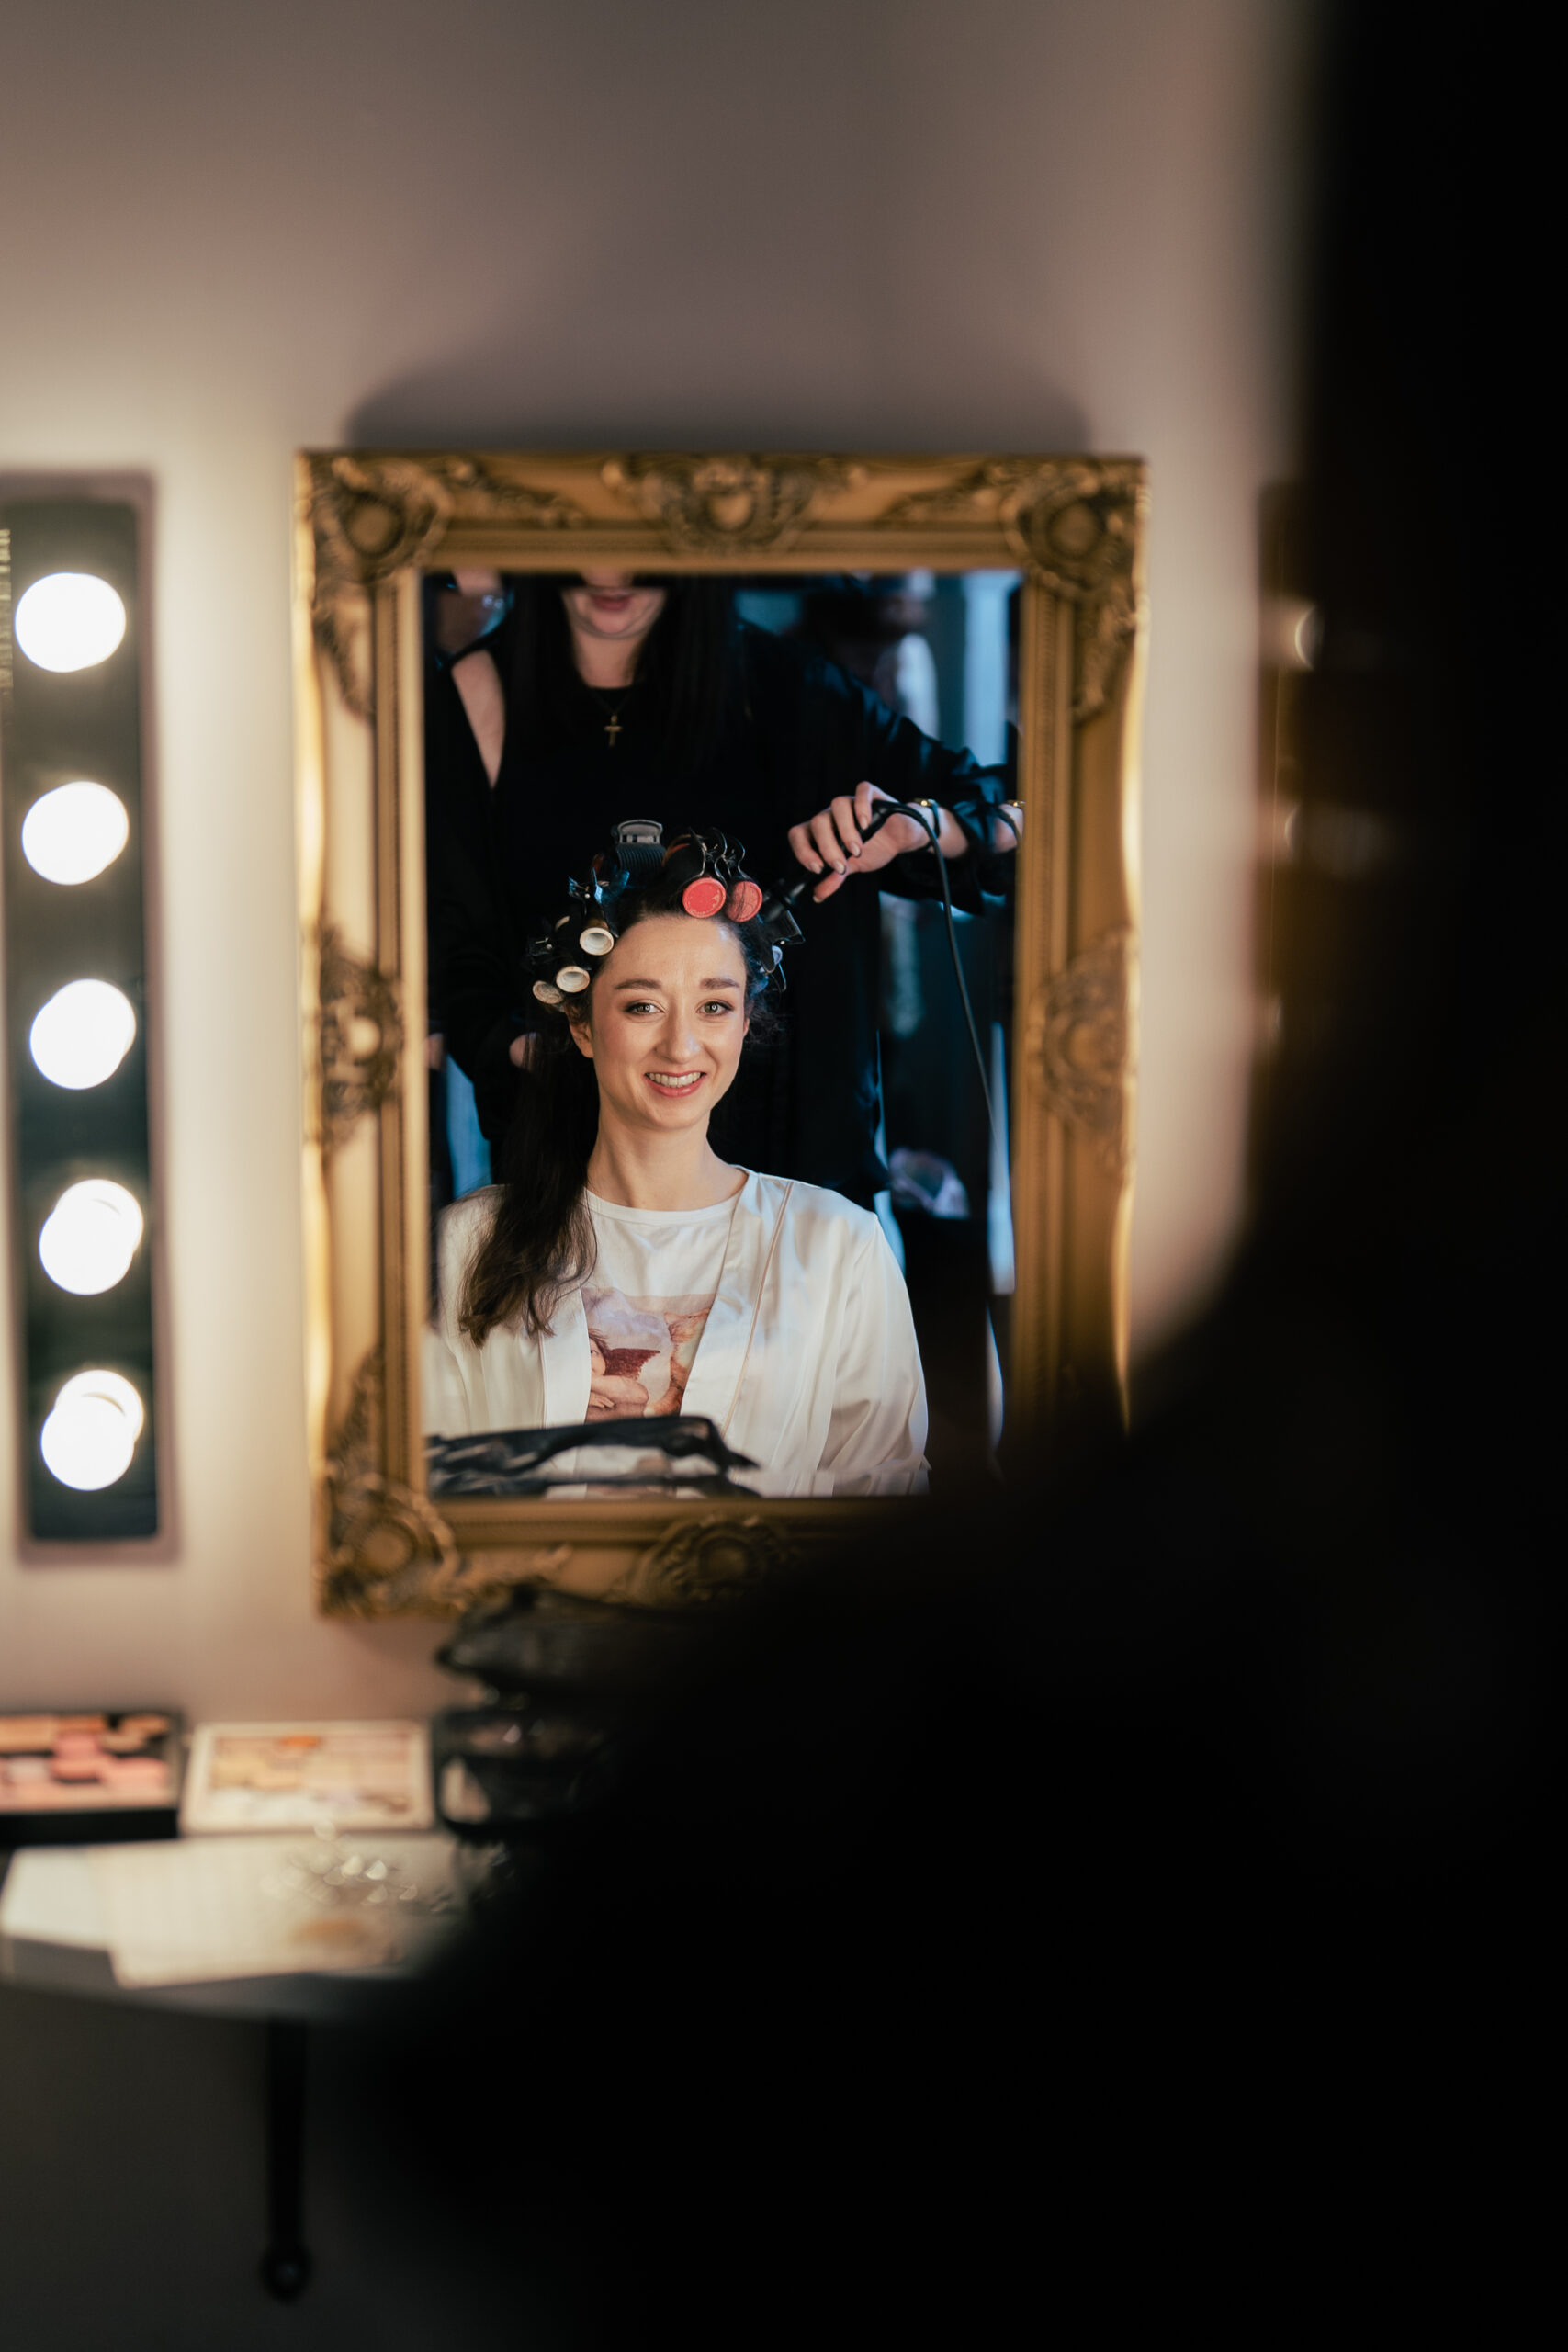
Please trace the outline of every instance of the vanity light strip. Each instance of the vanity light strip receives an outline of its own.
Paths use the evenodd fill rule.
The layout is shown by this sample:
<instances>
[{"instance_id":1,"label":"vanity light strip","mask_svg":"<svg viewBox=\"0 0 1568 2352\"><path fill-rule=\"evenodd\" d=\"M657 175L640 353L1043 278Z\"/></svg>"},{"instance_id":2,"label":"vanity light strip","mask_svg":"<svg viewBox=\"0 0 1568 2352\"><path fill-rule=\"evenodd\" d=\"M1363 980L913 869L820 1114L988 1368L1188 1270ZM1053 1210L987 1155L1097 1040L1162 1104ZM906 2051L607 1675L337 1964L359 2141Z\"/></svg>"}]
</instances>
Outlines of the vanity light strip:
<instances>
[{"instance_id":1,"label":"vanity light strip","mask_svg":"<svg viewBox=\"0 0 1568 2352\"><path fill-rule=\"evenodd\" d=\"M0 482L0 767L6 944L6 1057L12 1158L12 1284L19 1381L15 1410L24 1543L85 1547L141 1542L157 1535L159 1512L147 1027L143 706L147 649L141 568L146 508L134 499L28 487Z\"/></svg>"}]
</instances>

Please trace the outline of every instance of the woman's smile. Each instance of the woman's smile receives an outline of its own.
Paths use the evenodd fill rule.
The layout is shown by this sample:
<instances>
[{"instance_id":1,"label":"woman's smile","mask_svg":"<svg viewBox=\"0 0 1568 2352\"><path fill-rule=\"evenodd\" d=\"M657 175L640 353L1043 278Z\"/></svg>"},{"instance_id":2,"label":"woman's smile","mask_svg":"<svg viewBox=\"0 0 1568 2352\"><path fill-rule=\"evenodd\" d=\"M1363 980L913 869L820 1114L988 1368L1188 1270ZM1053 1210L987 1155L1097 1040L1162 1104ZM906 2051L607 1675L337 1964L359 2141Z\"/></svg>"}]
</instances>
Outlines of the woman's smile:
<instances>
[{"instance_id":1,"label":"woman's smile","mask_svg":"<svg viewBox=\"0 0 1568 2352\"><path fill-rule=\"evenodd\" d=\"M635 658L636 651L658 620L667 599L664 588L637 584L632 573L607 571L583 572L580 584L562 591L568 618L576 639L579 666L591 684L607 684L608 680L593 675L593 664L583 668L584 646L616 647Z\"/></svg>"},{"instance_id":2,"label":"woman's smile","mask_svg":"<svg viewBox=\"0 0 1568 2352\"><path fill-rule=\"evenodd\" d=\"M700 1070L682 1072L672 1072L649 1070L644 1073L646 1079L660 1091L671 1093L687 1093L702 1082L706 1073Z\"/></svg>"}]
</instances>

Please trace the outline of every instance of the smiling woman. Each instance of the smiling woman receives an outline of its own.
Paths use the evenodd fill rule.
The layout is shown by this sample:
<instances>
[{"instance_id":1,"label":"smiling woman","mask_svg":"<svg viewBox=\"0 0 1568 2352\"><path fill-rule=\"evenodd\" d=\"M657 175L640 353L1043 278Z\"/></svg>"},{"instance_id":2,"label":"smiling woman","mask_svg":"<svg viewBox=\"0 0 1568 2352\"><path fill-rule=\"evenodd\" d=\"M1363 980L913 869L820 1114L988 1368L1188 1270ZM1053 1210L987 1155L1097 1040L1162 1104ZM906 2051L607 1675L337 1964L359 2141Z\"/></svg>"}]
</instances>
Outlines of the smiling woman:
<instances>
[{"instance_id":1,"label":"smiling woman","mask_svg":"<svg viewBox=\"0 0 1568 2352\"><path fill-rule=\"evenodd\" d=\"M828 1191L728 1165L708 1142L710 1114L733 1082L773 967L761 892L702 842L703 874L694 881L676 850L618 842L591 919L564 917L543 943L536 997L555 1016L525 1078L504 1154L504 1182L457 1203L441 1220L439 1305L425 1352L425 1424L430 1436L576 1426L596 1419L700 1413L756 1465L757 1491L780 1496L904 1494L924 1490L925 1389L903 1280L876 1217Z\"/></svg>"}]
</instances>

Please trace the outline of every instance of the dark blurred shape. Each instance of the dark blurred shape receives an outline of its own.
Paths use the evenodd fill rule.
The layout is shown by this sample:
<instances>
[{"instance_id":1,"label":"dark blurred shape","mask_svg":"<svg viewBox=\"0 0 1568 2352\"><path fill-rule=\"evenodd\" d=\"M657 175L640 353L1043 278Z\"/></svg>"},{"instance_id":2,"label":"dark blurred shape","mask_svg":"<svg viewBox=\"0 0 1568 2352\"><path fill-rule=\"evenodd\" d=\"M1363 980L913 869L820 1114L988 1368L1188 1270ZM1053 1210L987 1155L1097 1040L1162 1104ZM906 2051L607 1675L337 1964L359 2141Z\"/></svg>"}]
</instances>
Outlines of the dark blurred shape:
<instances>
[{"instance_id":1,"label":"dark blurred shape","mask_svg":"<svg viewBox=\"0 0 1568 2352\"><path fill-rule=\"evenodd\" d=\"M929 601L898 577L845 575L812 587L805 596L797 634L873 691L891 709L899 709L898 653L902 639L925 628Z\"/></svg>"},{"instance_id":2,"label":"dark blurred shape","mask_svg":"<svg viewBox=\"0 0 1568 2352\"><path fill-rule=\"evenodd\" d=\"M460 2147L477 2272L517 2280L568 2345L1014 2342L1036 2326L1092 2344L1186 2324L1270 2343L1308 2312L1351 2335L1382 2316L1509 2341L1529 2288L1533 2140L1516 2115L1556 2037L1543 1993L1546 1613L1535 1592L1554 1434L1533 1366L1558 1213L1531 1168L1560 999L1561 788L1546 680L1561 657L1561 561L1515 458L1482 444L1514 346L1492 288L1525 198L1506 177L1460 166L1517 97L1517 51L1497 29L1461 43L1414 11L1343 7L1327 23L1302 479L1271 520L1275 592L1316 610L1296 700L1300 862L1280 865L1261 978L1280 1009L1255 1130L1253 1240L1216 1310L1143 1374L1134 1440L1058 1487L1020 1489L842 1553L729 1614L706 1676L644 1731L631 1770L554 1838L529 1894L467 1954L400 2077L404 2132L440 2199Z\"/></svg>"},{"instance_id":3,"label":"dark blurred shape","mask_svg":"<svg viewBox=\"0 0 1568 2352\"><path fill-rule=\"evenodd\" d=\"M459 1837L504 1841L579 1810L603 1793L614 1758L614 1719L600 1706L577 1707L558 1699L542 1706L525 1695L479 1707L445 1710L434 1719L432 1753L437 1807L444 1826Z\"/></svg>"},{"instance_id":4,"label":"dark blurred shape","mask_svg":"<svg viewBox=\"0 0 1568 2352\"><path fill-rule=\"evenodd\" d=\"M712 1646L712 1622L693 1611L628 1609L525 1586L502 1605L468 1617L437 1653L438 1662L452 1672L475 1679L496 1696L531 1693L605 1702L619 1710L632 1701L650 1705L680 1685L691 1657Z\"/></svg>"}]
</instances>

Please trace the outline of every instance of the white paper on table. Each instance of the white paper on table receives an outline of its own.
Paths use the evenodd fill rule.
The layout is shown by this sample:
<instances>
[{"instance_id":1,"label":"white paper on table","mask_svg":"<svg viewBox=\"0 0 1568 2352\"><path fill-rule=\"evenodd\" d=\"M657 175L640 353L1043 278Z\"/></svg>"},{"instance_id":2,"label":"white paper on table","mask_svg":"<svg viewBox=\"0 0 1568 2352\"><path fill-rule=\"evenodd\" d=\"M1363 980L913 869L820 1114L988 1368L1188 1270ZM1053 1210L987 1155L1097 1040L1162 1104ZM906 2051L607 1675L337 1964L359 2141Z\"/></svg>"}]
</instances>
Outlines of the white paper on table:
<instances>
[{"instance_id":1,"label":"white paper on table","mask_svg":"<svg viewBox=\"0 0 1568 2352\"><path fill-rule=\"evenodd\" d=\"M129 1987L300 1973L413 1966L450 1932L462 1905L454 1869L455 1845L441 1836L323 1840L281 1836L209 1837L197 1839L90 1849L92 1868L116 1980ZM311 1865L356 1855L367 1868L361 1883L372 1885L383 1900L359 1900L357 1886L322 1901L312 1894ZM389 1877L385 1883L368 1880L368 1865L384 1863ZM399 1900L402 1887L415 1885L418 1900Z\"/></svg>"},{"instance_id":2,"label":"white paper on table","mask_svg":"<svg viewBox=\"0 0 1568 2352\"><path fill-rule=\"evenodd\" d=\"M0 1899L0 1941L28 1941L91 1950L104 1950L107 1939L87 1848L26 1848L14 1854Z\"/></svg>"}]
</instances>

